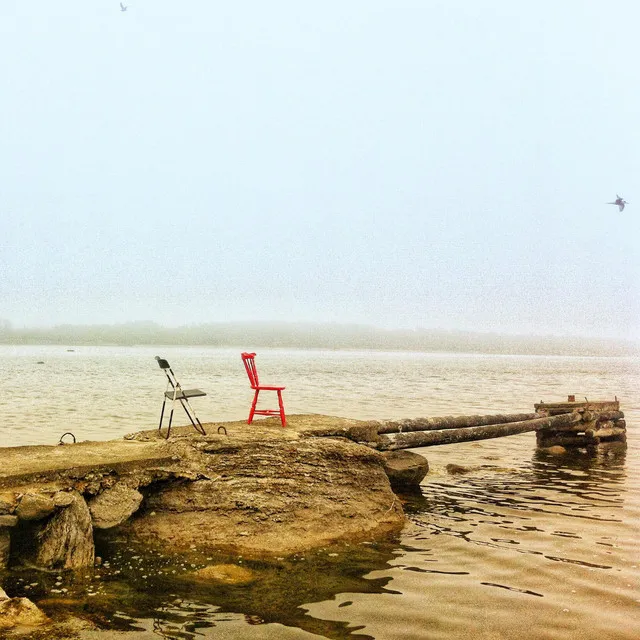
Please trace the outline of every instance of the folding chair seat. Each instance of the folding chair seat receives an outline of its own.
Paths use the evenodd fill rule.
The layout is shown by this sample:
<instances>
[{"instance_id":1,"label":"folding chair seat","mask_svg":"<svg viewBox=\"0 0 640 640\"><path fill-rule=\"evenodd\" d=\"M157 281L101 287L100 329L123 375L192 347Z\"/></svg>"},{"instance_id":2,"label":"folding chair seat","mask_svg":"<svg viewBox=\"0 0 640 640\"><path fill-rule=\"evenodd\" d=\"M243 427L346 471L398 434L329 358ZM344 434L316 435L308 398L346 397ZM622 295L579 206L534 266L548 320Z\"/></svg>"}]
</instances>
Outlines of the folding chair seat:
<instances>
[{"instance_id":1,"label":"folding chair seat","mask_svg":"<svg viewBox=\"0 0 640 640\"><path fill-rule=\"evenodd\" d=\"M181 404L191 423L195 430L203 435L207 435L205 430L189 402L189 398L202 397L208 394L198 389L189 389L183 390L167 360L161 358L157 356L155 358L161 368L164 372L167 378L167 384L165 389L158 431L162 429L165 407L167 400L171 400L172 404L170 413L166 438L169 439L175 406L177 401Z\"/></svg>"},{"instance_id":2,"label":"folding chair seat","mask_svg":"<svg viewBox=\"0 0 640 640\"><path fill-rule=\"evenodd\" d=\"M260 384L257 370L255 364L255 359L256 353L252 353L242 352L241 357L250 382L251 388L255 392L248 419L248 424L252 423L254 415L263 415L268 416L279 415L282 427L286 427L286 419L282 396L282 391L286 388L282 386L267 386ZM258 409L256 408L260 391L277 391L279 409Z\"/></svg>"}]
</instances>

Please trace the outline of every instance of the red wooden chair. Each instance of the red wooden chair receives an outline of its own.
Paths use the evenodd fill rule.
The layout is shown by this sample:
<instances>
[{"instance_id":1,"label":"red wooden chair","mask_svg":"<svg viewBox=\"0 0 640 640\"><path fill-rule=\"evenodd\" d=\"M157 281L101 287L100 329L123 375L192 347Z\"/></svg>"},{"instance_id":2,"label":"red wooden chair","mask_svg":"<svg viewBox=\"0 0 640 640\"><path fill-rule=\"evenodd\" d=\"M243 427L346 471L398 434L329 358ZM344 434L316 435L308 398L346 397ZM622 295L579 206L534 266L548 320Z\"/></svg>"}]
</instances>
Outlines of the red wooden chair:
<instances>
[{"instance_id":1,"label":"red wooden chair","mask_svg":"<svg viewBox=\"0 0 640 640\"><path fill-rule=\"evenodd\" d=\"M279 386L266 386L260 384L257 370L254 361L256 354L244 352L241 355L250 383L251 387L255 392L248 419L248 424L252 423L254 415L267 415L265 416L279 415L281 421L282 427L286 427L286 419L282 396L282 391L286 388ZM259 393L265 390L272 391L276 391L278 397L279 409L256 409Z\"/></svg>"}]
</instances>

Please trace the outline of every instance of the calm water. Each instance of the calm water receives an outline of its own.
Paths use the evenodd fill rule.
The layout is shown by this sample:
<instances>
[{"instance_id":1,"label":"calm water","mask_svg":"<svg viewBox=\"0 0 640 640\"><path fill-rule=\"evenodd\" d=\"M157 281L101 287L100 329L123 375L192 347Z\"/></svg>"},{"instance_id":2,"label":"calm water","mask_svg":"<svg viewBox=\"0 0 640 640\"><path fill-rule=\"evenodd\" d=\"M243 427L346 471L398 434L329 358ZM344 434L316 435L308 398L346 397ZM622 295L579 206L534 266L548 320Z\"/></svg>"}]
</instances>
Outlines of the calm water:
<instances>
[{"instance_id":1,"label":"calm water","mask_svg":"<svg viewBox=\"0 0 640 640\"><path fill-rule=\"evenodd\" d=\"M244 562L259 572L259 581L240 587L195 586L179 574L216 561L238 562L242 559L208 559L194 550L191 558L176 560L163 553L146 558L125 543L106 539L99 550L109 565L90 576L11 576L4 581L11 595L28 595L52 613L58 606L127 634L85 634L84 638L323 638L429 639L452 638L637 639L640 635L640 457L640 369L638 359L261 350L256 361L264 382L287 385L285 403L288 413L319 413L362 418L386 418L532 411L533 402L561 400L569 393L594 399L620 397L630 434L627 450L551 458L536 452L534 434L422 449L432 468L419 494L406 497L407 526L398 540L319 551L267 565ZM156 426L165 382L152 356L167 357L184 386L197 386L209 394L193 403L202 421L241 419L247 414L251 394L237 350L198 348L23 347L0 346L3 366L3 393L0 399L0 445L56 443L63 432L72 431L78 439L107 439ZM466 476L447 476L445 464L485 465Z\"/></svg>"}]
</instances>

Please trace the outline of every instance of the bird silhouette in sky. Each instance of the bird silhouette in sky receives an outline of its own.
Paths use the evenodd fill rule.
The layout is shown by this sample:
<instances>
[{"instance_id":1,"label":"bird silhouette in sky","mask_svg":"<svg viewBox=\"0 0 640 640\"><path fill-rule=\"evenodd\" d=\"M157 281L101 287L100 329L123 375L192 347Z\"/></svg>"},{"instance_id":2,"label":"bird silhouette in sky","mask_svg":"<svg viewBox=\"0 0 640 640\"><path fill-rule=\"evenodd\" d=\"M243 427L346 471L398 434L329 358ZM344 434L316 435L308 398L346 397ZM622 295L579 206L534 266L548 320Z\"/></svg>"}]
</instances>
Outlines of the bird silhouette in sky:
<instances>
[{"instance_id":1,"label":"bird silhouette in sky","mask_svg":"<svg viewBox=\"0 0 640 640\"><path fill-rule=\"evenodd\" d=\"M616 199L614 202L610 202L607 204L611 204L616 205L619 207L619 211L621 212L625 209L625 205L629 203L627 202L617 194L616 195Z\"/></svg>"},{"instance_id":2,"label":"bird silhouette in sky","mask_svg":"<svg viewBox=\"0 0 640 640\"><path fill-rule=\"evenodd\" d=\"M120 7L122 12L127 11L127 9L128 7L124 5L121 3L120 2Z\"/></svg>"}]
</instances>

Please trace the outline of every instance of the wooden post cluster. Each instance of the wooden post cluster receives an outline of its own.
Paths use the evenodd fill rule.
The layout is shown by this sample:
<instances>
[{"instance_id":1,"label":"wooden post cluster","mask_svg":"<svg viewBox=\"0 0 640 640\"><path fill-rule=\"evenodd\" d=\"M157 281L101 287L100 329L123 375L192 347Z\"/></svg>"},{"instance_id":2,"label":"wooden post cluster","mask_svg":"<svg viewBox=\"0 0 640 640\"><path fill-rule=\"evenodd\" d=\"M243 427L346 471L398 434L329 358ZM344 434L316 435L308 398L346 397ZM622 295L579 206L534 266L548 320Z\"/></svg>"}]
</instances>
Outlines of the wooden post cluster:
<instances>
[{"instance_id":1,"label":"wooden post cluster","mask_svg":"<svg viewBox=\"0 0 640 640\"><path fill-rule=\"evenodd\" d=\"M619 401L592 401L576 402L574 395L569 397L568 401L561 403L540 403L535 405L535 413L525 414L454 416L409 419L383 422L370 422L365 426L376 435L367 437L367 443L382 451L389 451L495 438L535 431L538 447L545 448L558 445L568 448L577 448L597 445L603 442L626 442L626 426L623 413L619 409ZM360 436L354 432L354 439L363 440Z\"/></svg>"},{"instance_id":2,"label":"wooden post cluster","mask_svg":"<svg viewBox=\"0 0 640 640\"><path fill-rule=\"evenodd\" d=\"M603 443L618 442L626 442L626 423L624 419L624 413L620 411L620 404L617 398L612 401L590 401L586 398L582 401L576 401L575 396L569 395L567 402L555 403L547 403L541 402L534 405L537 416L541 417L576 414L580 416L581 420L572 424L564 425L554 425L538 430L536 434L538 447L545 448L558 445L567 448L593 447Z\"/></svg>"}]
</instances>

